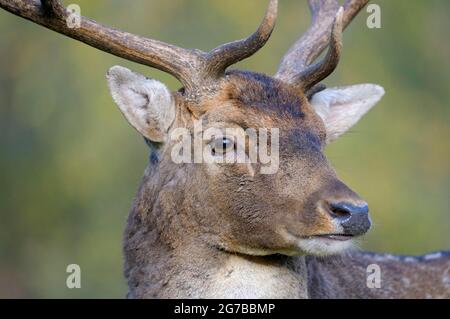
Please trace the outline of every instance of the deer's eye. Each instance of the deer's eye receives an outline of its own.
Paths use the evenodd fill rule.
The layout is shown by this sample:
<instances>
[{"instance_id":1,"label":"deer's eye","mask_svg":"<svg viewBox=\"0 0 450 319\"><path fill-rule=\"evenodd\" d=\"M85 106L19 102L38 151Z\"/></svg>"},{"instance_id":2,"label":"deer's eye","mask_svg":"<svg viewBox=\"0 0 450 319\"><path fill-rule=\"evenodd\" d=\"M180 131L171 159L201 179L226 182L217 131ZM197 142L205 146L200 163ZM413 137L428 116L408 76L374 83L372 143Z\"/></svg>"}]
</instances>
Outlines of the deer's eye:
<instances>
[{"instance_id":1,"label":"deer's eye","mask_svg":"<svg viewBox=\"0 0 450 319\"><path fill-rule=\"evenodd\" d=\"M215 139L214 139L211 144L212 151L213 155L220 155L224 154L228 152L234 151L235 147L235 144L234 139L226 137L220 137Z\"/></svg>"}]
</instances>

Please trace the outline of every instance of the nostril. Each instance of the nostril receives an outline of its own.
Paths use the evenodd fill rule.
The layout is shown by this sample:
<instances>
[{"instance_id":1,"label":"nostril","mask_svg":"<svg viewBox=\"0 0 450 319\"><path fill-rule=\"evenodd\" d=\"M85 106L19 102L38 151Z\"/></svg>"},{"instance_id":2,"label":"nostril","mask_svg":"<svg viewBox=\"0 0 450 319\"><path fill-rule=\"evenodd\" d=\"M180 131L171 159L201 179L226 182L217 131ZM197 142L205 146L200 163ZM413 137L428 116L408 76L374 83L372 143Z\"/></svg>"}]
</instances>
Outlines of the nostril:
<instances>
[{"instance_id":1,"label":"nostril","mask_svg":"<svg viewBox=\"0 0 450 319\"><path fill-rule=\"evenodd\" d=\"M330 204L330 215L335 218L340 219L347 219L351 217L352 216L352 212L351 209L349 209L348 205L346 205L342 203L334 203Z\"/></svg>"},{"instance_id":2,"label":"nostril","mask_svg":"<svg viewBox=\"0 0 450 319\"><path fill-rule=\"evenodd\" d=\"M329 215L342 226L342 229L345 234L353 236L359 236L365 234L369 230L371 226L371 222L369 216L369 210L368 205L364 203L357 205L347 202L328 202L327 205Z\"/></svg>"}]
</instances>

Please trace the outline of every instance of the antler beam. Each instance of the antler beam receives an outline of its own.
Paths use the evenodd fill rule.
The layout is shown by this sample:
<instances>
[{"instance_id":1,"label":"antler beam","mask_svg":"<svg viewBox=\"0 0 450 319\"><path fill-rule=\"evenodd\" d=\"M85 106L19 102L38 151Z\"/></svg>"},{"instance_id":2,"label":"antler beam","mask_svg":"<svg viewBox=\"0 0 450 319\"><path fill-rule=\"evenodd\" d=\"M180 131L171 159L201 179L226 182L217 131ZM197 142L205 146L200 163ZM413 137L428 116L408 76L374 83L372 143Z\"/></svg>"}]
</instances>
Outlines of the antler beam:
<instances>
[{"instance_id":1,"label":"antler beam","mask_svg":"<svg viewBox=\"0 0 450 319\"><path fill-rule=\"evenodd\" d=\"M332 27L331 37L329 46L331 46L325 58L321 61L315 64L306 67L297 75L293 78L294 82L298 84L306 92L318 83L329 76L337 67L340 60L342 48L343 47L342 40L343 24L342 26L343 18L343 8L341 7L338 12Z\"/></svg>"},{"instance_id":2,"label":"antler beam","mask_svg":"<svg viewBox=\"0 0 450 319\"><path fill-rule=\"evenodd\" d=\"M40 1L32 0L0 0L0 7L14 14L62 34L85 43L93 47L134 62L157 68L171 74L180 80L184 84L189 86L190 82L188 70L192 64L198 64L197 57L193 52L164 43L159 41L146 38L104 26L90 19L84 17L80 17L81 21L79 28L69 28L66 22L67 14L66 10L58 1L52 0L43 0L41 5Z\"/></svg>"}]
</instances>

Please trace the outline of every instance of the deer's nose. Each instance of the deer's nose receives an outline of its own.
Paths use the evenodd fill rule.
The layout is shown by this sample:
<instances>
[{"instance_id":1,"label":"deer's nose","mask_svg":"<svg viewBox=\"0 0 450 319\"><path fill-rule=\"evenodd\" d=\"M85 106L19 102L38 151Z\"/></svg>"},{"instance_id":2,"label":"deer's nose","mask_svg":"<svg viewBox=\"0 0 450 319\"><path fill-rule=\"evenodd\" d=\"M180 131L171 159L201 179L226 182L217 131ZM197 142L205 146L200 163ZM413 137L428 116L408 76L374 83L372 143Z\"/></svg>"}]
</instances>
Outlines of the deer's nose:
<instances>
[{"instance_id":1,"label":"deer's nose","mask_svg":"<svg viewBox=\"0 0 450 319\"><path fill-rule=\"evenodd\" d=\"M329 213L333 219L337 220L342 227L345 233L346 234L354 236L364 235L371 227L371 221L369 215L369 208L367 203L358 204L354 204L346 202L335 202L333 203L329 203Z\"/></svg>"}]
</instances>

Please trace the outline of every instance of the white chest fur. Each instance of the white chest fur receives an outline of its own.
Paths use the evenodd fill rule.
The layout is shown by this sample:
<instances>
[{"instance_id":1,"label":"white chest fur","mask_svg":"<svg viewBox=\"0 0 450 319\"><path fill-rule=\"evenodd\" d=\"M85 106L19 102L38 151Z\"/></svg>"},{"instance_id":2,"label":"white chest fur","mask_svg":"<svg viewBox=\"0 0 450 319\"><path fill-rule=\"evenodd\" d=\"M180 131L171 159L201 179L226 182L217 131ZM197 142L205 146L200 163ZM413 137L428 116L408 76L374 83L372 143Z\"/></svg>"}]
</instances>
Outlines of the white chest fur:
<instances>
[{"instance_id":1,"label":"white chest fur","mask_svg":"<svg viewBox=\"0 0 450 319\"><path fill-rule=\"evenodd\" d=\"M245 299L249 298L253 299L264 298L274 299L289 298L307 298L306 283L305 277L284 266L271 263L265 263L246 259L239 256L230 256L227 261L211 279L211 282L206 292L207 297L229 299Z\"/></svg>"}]
</instances>

